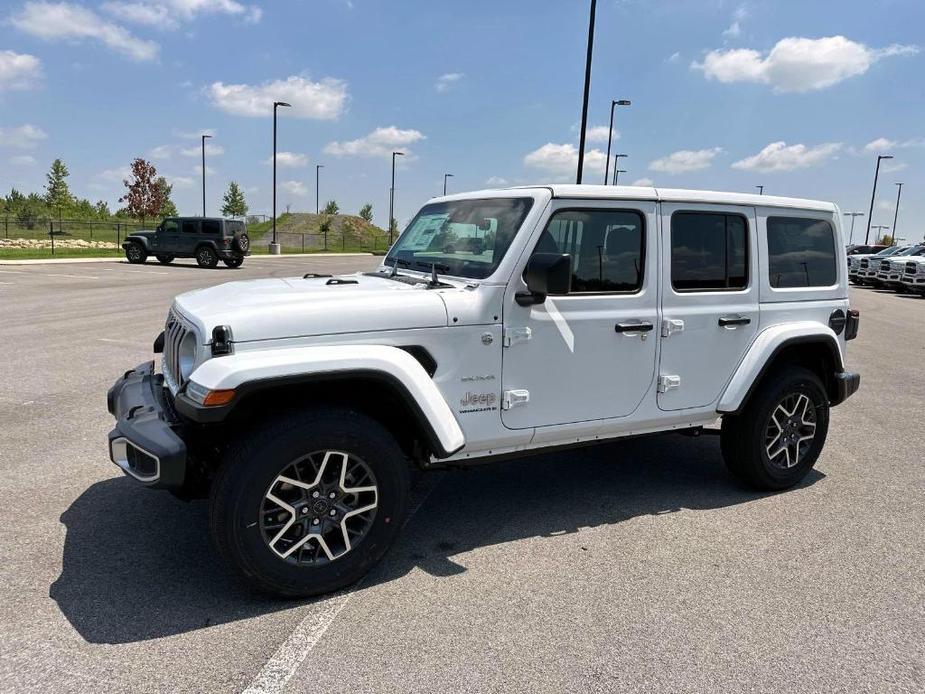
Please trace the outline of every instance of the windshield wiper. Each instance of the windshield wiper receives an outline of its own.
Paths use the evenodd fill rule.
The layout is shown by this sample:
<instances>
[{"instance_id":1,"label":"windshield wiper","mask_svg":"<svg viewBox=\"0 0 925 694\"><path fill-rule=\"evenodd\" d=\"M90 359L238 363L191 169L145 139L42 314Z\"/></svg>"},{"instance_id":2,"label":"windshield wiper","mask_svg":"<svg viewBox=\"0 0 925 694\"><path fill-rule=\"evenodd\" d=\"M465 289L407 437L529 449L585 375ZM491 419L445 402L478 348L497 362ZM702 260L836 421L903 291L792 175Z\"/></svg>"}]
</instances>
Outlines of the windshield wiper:
<instances>
[{"instance_id":1,"label":"windshield wiper","mask_svg":"<svg viewBox=\"0 0 925 694\"><path fill-rule=\"evenodd\" d=\"M451 270L449 265L431 262L415 261L415 265L424 269L433 271L435 269L440 272L447 273Z\"/></svg>"}]
</instances>

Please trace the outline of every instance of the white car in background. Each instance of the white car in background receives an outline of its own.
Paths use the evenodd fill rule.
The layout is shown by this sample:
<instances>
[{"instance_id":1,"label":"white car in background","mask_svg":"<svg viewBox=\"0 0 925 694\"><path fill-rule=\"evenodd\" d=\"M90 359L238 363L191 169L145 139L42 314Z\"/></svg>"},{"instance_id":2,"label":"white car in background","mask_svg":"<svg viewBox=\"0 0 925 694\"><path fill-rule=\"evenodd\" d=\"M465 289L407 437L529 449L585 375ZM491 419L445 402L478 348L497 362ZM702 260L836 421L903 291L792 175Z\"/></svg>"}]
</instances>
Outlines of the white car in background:
<instances>
[{"instance_id":1,"label":"white car in background","mask_svg":"<svg viewBox=\"0 0 925 694\"><path fill-rule=\"evenodd\" d=\"M891 247L873 255L867 256L862 255L849 257L848 261L849 271L849 280L860 286L871 284L878 285L877 274L880 270L881 263L883 259L909 251L912 246Z\"/></svg>"},{"instance_id":2,"label":"white car in background","mask_svg":"<svg viewBox=\"0 0 925 694\"><path fill-rule=\"evenodd\" d=\"M907 260L904 265L903 273L901 281L903 289L900 291L910 291L925 296L925 256L918 256Z\"/></svg>"},{"instance_id":3,"label":"white car in background","mask_svg":"<svg viewBox=\"0 0 925 694\"><path fill-rule=\"evenodd\" d=\"M906 267L906 263L925 256L925 245L917 245L899 254L893 255L881 261L876 276L876 280L881 286L898 291L904 291L905 287L902 283L902 278Z\"/></svg>"}]
</instances>

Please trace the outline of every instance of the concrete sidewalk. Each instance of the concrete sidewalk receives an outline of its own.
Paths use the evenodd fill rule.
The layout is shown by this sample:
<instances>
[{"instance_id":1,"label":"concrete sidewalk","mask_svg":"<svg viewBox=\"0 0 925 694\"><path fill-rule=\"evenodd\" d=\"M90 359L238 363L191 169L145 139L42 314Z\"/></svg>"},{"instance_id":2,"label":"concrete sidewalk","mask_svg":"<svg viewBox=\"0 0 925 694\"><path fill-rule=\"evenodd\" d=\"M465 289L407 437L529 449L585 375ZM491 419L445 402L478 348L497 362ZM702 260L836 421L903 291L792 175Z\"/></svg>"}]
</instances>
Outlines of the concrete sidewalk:
<instances>
[{"instance_id":1,"label":"concrete sidewalk","mask_svg":"<svg viewBox=\"0 0 925 694\"><path fill-rule=\"evenodd\" d=\"M124 257L111 257L79 258L41 259L8 259L0 258L0 265L31 265L54 264L97 263L121 263L128 264ZM312 257L367 257L375 254L365 252L331 253L321 253L289 254L274 255L262 254L248 256L249 259L270 259Z\"/></svg>"}]
</instances>

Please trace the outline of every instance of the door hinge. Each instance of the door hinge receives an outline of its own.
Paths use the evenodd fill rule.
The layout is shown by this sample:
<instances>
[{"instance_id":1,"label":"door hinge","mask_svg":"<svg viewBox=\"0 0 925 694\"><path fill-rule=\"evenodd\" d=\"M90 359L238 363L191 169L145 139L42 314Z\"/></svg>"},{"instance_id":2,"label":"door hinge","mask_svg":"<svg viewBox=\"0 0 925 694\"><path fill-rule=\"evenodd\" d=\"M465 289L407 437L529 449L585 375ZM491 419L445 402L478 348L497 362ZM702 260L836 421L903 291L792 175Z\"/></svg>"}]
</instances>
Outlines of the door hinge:
<instances>
[{"instance_id":1,"label":"door hinge","mask_svg":"<svg viewBox=\"0 0 925 694\"><path fill-rule=\"evenodd\" d=\"M679 388L681 383L681 378L677 375L661 375L658 377L657 388L657 392L661 393L665 393L671 390Z\"/></svg>"},{"instance_id":2,"label":"door hinge","mask_svg":"<svg viewBox=\"0 0 925 694\"><path fill-rule=\"evenodd\" d=\"M504 391L502 395L502 410L509 410L515 407L529 403L529 391L524 389L518 389L516 390L512 390Z\"/></svg>"},{"instance_id":3,"label":"door hinge","mask_svg":"<svg viewBox=\"0 0 925 694\"><path fill-rule=\"evenodd\" d=\"M682 332L684 329L684 321L679 319L664 319L662 322L661 337L669 337L672 333Z\"/></svg>"},{"instance_id":4,"label":"door hinge","mask_svg":"<svg viewBox=\"0 0 925 694\"><path fill-rule=\"evenodd\" d=\"M505 328L503 335L503 343L504 347L510 347L520 342L524 342L530 340L532 337L532 331L530 327L523 327L519 328Z\"/></svg>"}]
</instances>

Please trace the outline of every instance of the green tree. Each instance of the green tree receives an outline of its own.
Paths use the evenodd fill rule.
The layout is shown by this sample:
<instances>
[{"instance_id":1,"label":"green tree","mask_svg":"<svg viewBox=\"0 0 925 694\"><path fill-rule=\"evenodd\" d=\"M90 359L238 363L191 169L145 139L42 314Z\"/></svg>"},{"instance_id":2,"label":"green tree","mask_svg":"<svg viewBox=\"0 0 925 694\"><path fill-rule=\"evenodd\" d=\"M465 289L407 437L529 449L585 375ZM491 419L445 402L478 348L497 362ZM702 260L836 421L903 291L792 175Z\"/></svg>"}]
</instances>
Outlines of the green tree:
<instances>
[{"instance_id":1,"label":"green tree","mask_svg":"<svg viewBox=\"0 0 925 694\"><path fill-rule=\"evenodd\" d=\"M156 185L160 188L163 199L158 215L160 218L179 216L178 210L171 198L172 191L172 187L163 176L156 178Z\"/></svg>"},{"instance_id":2,"label":"green tree","mask_svg":"<svg viewBox=\"0 0 925 694\"><path fill-rule=\"evenodd\" d=\"M359 212L359 216L368 223L371 224L373 219L373 206L369 203L365 203L362 207Z\"/></svg>"},{"instance_id":3,"label":"green tree","mask_svg":"<svg viewBox=\"0 0 925 694\"><path fill-rule=\"evenodd\" d=\"M16 219L18 224L23 227L31 230L37 225L40 220L47 216L47 207L44 199L34 193L32 193L23 200L16 213Z\"/></svg>"},{"instance_id":4,"label":"green tree","mask_svg":"<svg viewBox=\"0 0 925 694\"><path fill-rule=\"evenodd\" d=\"M96 215L99 219L104 220L108 219L111 215L111 213L107 203L102 200L98 200L94 206Z\"/></svg>"},{"instance_id":5,"label":"green tree","mask_svg":"<svg viewBox=\"0 0 925 694\"><path fill-rule=\"evenodd\" d=\"M223 198L223 204L221 211L224 216L237 217L245 217L249 209L244 196L243 192L240 187L235 181L231 181Z\"/></svg>"},{"instance_id":6,"label":"green tree","mask_svg":"<svg viewBox=\"0 0 925 694\"><path fill-rule=\"evenodd\" d=\"M156 168L152 164L141 158L136 158L131 165L131 178L122 181L128 192L118 201L126 203L126 210L129 215L140 220L143 226L146 218L152 218L157 217L163 205L163 188L158 184Z\"/></svg>"},{"instance_id":7,"label":"green tree","mask_svg":"<svg viewBox=\"0 0 925 694\"><path fill-rule=\"evenodd\" d=\"M65 164L60 158L56 158L53 162L49 171L46 175L47 182L45 186L45 202L50 208L60 215L63 211L73 206L74 200L67 183L69 172Z\"/></svg>"},{"instance_id":8,"label":"green tree","mask_svg":"<svg viewBox=\"0 0 925 694\"><path fill-rule=\"evenodd\" d=\"M339 207L336 200L329 200L326 204L322 212L327 215L337 215L339 212Z\"/></svg>"}]
</instances>

